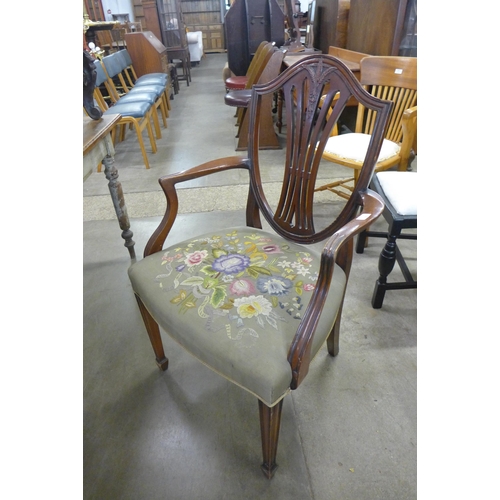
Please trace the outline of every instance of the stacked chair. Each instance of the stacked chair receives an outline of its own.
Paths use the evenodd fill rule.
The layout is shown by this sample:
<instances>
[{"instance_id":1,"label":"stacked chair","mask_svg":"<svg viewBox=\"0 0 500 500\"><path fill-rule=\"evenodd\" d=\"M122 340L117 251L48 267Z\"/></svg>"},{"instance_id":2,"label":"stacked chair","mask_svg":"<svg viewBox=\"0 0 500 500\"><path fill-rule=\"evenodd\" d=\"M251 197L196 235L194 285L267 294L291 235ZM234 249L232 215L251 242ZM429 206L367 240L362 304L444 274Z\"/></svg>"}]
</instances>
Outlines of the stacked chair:
<instances>
[{"instance_id":1,"label":"stacked chair","mask_svg":"<svg viewBox=\"0 0 500 500\"><path fill-rule=\"evenodd\" d=\"M142 99L123 99L115 95L111 86L106 86L109 81L108 76L105 72L104 65L97 61L95 62L96 73L96 78L94 94L95 99L104 114L120 114L121 117L118 123L120 130L119 140L125 139L125 132L128 127L132 127L135 130L145 166L148 170L150 167L142 135L143 131L146 129L148 134L151 146L152 152L156 154L157 148L156 143L151 122L154 121L153 115L156 111L151 95ZM100 88L104 85L109 94L110 102L107 102ZM112 133L114 142L116 142L116 128Z\"/></svg>"},{"instance_id":2,"label":"stacked chair","mask_svg":"<svg viewBox=\"0 0 500 500\"><path fill-rule=\"evenodd\" d=\"M130 88L138 86L153 84L161 85L164 87L165 91L163 96L165 100L167 109L167 118L168 116L168 112L171 108L170 98L172 83L170 76L168 74L159 72L149 73L138 77L133 65L133 62L127 49L123 49L118 52L118 56L122 61L122 70L126 77Z\"/></svg>"},{"instance_id":3,"label":"stacked chair","mask_svg":"<svg viewBox=\"0 0 500 500\"><path fill-rule=\"evenodd\" d=\"M139 100L151 100L154 105L156 110L160 110L162 117L164 126L167 127L167 109L166 102L164 98L165 88L163 84L153 82L143 85L130 88L127 84L123 71L124 70L123 61L118 51L102 58L102 63L109 79L105 83L109 92L113 94L124 102L129 102ZM157 113L153 113L153 119L155 126L157 140L161 138L161 132ZM117 78L117 85L114 83Z\"/></svg>"}]
</instances>

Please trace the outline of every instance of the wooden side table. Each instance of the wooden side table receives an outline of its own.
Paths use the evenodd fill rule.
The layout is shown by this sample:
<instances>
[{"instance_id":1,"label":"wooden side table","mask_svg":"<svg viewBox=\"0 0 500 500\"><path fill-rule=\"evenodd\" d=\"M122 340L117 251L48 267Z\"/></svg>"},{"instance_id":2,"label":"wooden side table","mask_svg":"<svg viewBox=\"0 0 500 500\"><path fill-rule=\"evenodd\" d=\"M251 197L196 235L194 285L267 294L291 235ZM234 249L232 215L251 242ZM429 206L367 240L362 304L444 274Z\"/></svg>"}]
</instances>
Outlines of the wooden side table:
<instances>
[{"instance_id":1,"label":"wooden side table","mask_svg":"<svg viewBox=\"0 0 500 500\"><path fill-rule=\"evenodd\" d=\"M131 230L121 184L118 180L118 172L115 166L114 157L114 149L111 137L111 131L120 118L120 114L110 114L102 116L99 120L94 120L86 116L83 117L83 182L89 177L95 167L101 162L103 163L105 176L108 181L108 185L115 210L122 233L122 237L125 241L124 246L128 248L131 259L135 259L135 251L134 247L135 243L132 239L133 235Z\"/></svg>"}]
</instances>

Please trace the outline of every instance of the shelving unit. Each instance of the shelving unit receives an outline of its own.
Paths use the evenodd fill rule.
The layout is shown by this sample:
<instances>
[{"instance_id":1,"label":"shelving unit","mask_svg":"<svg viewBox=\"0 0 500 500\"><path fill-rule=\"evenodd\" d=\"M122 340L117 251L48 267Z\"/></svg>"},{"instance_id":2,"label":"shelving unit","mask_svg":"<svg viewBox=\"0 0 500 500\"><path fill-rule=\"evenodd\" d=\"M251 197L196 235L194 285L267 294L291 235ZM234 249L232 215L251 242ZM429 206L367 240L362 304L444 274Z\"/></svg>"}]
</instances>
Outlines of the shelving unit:
<instances>
[{"instance_id":1,"label":"shelving unit","mask_svg":"<svg viewBox=\"0 0 500 500\"><path fill-rule=\"evenodd\" d=\"M212 52L222 52L225 50L224 31L224 26L223 21L226 9L225 0L181 0L181 7L183 14L185 24L188 31L202 31L204 50L205 53Z\"/></svg>"}]
</instances>

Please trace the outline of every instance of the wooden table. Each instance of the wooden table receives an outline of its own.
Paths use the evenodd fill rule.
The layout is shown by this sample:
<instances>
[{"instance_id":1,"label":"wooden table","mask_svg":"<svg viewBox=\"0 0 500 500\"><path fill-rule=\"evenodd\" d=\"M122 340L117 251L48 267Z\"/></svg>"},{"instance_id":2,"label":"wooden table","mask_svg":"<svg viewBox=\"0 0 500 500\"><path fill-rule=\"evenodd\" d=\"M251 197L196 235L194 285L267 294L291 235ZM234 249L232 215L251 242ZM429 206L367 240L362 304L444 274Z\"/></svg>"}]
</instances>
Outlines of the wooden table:
<instances>
[{"instance_id":1,"label":"wooden table","mask_svg":"<svg viewBox=\"0 0 500 500\"><path fill-rule=\"evenodd\" d=\"M83 182L87 179L98 164L102 162L104 166L104 173L109 182L108 185L115 210L125 243L124 246L127 247L131 258L135 260L135 251L134 247L135 243L132 239L133 235L130 229L130 224L126 208L121 184L118 180L118 172L115 166L114 157L114 149L111 137L111 131L120 118L120 114L110 114L102 116L100 120L94 120L86 116L83 117Z\"/></svg>"}]
</instances>

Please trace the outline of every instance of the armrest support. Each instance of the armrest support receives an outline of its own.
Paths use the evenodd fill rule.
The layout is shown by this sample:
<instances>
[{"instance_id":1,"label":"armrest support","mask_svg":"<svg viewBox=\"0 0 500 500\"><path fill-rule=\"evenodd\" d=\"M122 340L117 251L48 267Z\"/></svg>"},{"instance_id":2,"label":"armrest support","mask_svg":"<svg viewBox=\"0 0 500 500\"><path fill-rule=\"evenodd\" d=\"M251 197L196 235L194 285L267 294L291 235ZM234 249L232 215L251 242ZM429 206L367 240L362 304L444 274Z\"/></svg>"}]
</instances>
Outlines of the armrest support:
<instances>
[{"instance_id":1,"label":"armrest support","mask_svg":"<svg viewBox=\"0 0 500 500\"><path fill-rule=\"evenodd\" d=\"M144 257L160 251L174 223L178 213L178 198L176 190L176 184L232 169L239 168L249 170L250 164L249 159L238 156L232 156L219 159L204 163L195 167L173 174L165 176L159 179L159 183L165 194L167 203L167 207L163 218L158 227L150 238L144 250Z\"/></svg>"},{"instance_id":2,"label":"armrest support","mask_svg":"<svg viewBox=\"0 0 500 500\"><path fill-rule=\"evenodd\" d=\"M356 235L371 225L383 213L384 205L380 195L368 189L362 196L363 210L358 216L350 221L330 237L323 249L322 254L318 279L310 301L290 347L288 355L288 360L292 369L292 376L291 389L296 389L307 374L311 359L311 348L313 338L329 289L336 259L343 246Z\"/></svg>"},{"instance_id":3,"label":"armrest support","mask_svg":"<svg viewBox=\"0 0 500 500\"><path fill-rule=\"evenodd\" d=\"M413 107L408 109L404 112L402 120L402 126L403 136L401 146L401 159L399 169L401 171L406 171L416 136L417 126L417 106Z\"/></svg>"}]
</instances>

